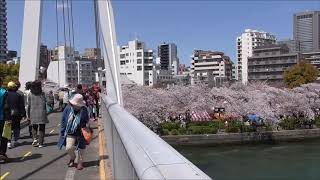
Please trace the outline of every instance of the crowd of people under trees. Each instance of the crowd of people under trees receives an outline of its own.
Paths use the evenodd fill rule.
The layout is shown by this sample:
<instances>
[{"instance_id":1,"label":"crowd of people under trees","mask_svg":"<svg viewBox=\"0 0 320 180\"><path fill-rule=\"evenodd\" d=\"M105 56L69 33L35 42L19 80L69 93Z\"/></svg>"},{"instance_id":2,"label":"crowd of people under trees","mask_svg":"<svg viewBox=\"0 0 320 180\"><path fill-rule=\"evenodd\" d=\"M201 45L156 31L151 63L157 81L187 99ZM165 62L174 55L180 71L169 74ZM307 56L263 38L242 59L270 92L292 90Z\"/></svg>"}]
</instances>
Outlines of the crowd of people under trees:
<instances>
[{"instance_id":1,"label":"crowd of people under trees","mask_svg":"<svg viewBox=\"0 0 320 180\"><path fill-rule=\"evenodd\" d=\"M20 137L21 123L24 119L29 125L29 131L32 142L31 144L35 147L41 148L45 147L45 134L46 124L49 123L47 115L55 110L64 112L63 113L60 125L60 136L58 140L58 147L61 149L64 145L70 157L70 160L67 165L71 167L75 166L76 153L78 157L78 162L76 168L79 170L83 169L83 151L90 142L92 131L89 125L89 121L95 121L99 116L99 94L101 91L99 87L93 87L89 89L82 88L82 85L78 85L76 89L72 90L64 88L56 92L50 91L46 93L41 86L43 86L42 82L37 80L32 82L26 82L24 91L19 90L21 85L19 81L10 81L4 89L2 86L3 80L0 77L0 161L9 162L10 158L7 155L7 148L10 149L20 145L19 141Z\"/></svg>"}]
</instances>

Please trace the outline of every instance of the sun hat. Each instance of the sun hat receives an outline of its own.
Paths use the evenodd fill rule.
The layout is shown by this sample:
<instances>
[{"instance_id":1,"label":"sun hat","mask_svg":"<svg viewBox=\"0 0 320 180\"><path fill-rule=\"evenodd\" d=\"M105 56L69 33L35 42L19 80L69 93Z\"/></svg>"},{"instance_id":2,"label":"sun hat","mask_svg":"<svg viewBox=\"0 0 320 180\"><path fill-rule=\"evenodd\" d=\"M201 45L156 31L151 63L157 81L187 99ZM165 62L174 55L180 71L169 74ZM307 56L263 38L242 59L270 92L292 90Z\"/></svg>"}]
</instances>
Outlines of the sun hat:
<instances>
[{"instance_id":1,"label":"sun hat","mask_svg":"<svg viewBox=\"0 0 320 180\"><path fill-rule=\"evenodd\" d=\"M76 94L71 98L73 99L69 100L70 104L74 105L75 106L81 107L85 106L85 101L83 100L83 96L80 94Z\"/></svg>"},{"instance_id":2,"label":"sun hat","mask_svg":"<svg viewBox=\"0 0 320 180\"><path fill-rule=\"evenodd\" d=\"M16 88L17 87L16 83L15 83L12 81L10 81L7 86L9 88Z\"/></svg>"}]
</instances>

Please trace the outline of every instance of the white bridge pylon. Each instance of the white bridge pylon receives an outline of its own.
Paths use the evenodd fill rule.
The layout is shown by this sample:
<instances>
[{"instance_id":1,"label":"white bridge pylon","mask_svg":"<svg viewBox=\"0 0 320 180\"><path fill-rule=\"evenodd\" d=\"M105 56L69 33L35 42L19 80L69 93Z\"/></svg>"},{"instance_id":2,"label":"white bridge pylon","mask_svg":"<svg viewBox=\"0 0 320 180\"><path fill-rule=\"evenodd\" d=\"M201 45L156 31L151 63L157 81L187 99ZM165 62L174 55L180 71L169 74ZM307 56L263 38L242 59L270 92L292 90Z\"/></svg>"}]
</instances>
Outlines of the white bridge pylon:
<instances>
[{"instance_id":1,"label":"white bridge pylon","mask_svg":"<svg viewBox=\"0 0 320 180\"><path fill-rule=\"evenodd\" d=\"M19 80L21 83L23 89L26 82L35 80L38 78L39 68L40 53L42 22L42 12L43 4L44 0L25 0L24 15L22 39L21 50L21 56L19 76ZM97 4L98 13L98 17L100 32L99 38L101 38L102 45L102 49L106 71L106 81L107 79L106 87L108 96L114 101L122 105L122 97L120 81L119 64L117 50L117 44L113 12L112 7L111 0L94 0Z\"/></svg>"}]
</instances>

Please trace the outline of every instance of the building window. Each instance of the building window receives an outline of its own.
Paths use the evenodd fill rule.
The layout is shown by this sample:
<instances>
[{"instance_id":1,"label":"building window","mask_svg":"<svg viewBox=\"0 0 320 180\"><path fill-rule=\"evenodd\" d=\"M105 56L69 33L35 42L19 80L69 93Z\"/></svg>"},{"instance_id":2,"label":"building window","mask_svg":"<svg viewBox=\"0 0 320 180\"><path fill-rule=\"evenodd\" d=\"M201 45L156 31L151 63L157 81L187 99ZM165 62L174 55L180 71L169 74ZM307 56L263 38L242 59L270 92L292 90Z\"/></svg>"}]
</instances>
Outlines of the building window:
<instances>
[{"instance_id":1,"label":"building window","mask_svg":"<svg viewBox=\"0 0 320 180\"><path fill-rule=\"evenodd\" d=\"M137 66L137 71L141 71L142 70L142 66Z\"/></svg>"},{"instance_id":2,"label":"building window","mask_svg":"<svg viewBox=\"0 0 320 180\"><path fill-rule=\"evenodd\" d=\"M120 61L120 65L125 65L127 63L124 61Z\"/></svg>"},{"instance_id":3,"label":"building window","mask_svg":"<svg viewBox=\"0 0 320 180\"><path fill-rule=\"evenodd\" d=\"M137 59L137 64L142 64L142 59Z\"/></svg>"},{"instance_id":4,"label":"building window","mask_svg":"<svg viewBox=\"0 0 320 180\"><path fill-rule=\"evenodd\" d=\"M125 58L125 54L120 54L120 59L121 59Z\"/></svg>"},{"instance_id":5,"label":"building window","mask_svg":"<svg viewBox=\"0 0 320 180\"><path fill-rule=\"evenodd\" d=\"M141 57L142 56L142 52L137 52L137 57Z\"/></svg>"}]
</instances>

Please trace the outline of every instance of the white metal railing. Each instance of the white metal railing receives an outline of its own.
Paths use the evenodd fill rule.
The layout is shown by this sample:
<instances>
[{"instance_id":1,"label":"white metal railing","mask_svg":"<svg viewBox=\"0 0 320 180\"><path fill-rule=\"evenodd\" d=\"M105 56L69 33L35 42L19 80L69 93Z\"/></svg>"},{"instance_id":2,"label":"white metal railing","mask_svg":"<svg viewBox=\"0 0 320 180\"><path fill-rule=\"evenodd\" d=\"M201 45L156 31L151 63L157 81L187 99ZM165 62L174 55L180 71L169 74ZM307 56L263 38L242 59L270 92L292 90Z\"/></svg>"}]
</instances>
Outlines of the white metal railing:
<instances>
[{"instance_id":1,"label":"white metal railing","mask_svg":"<svg viewBox=\"0 0 320 180\"><path fill-rule=\"evenodd\" d=\"M111 163L113 179L184 179L199 179L212 179L194 165L167 143L141 123L141 122L129 113L122 107L113 101L108 96L103 96L101 105L106 139L107 143L106 143Z\"/></svg>"}]
</instances>

